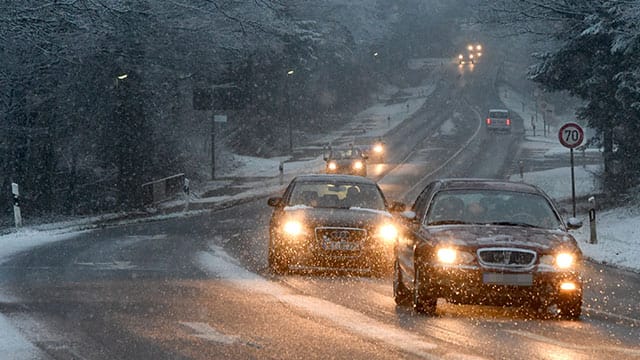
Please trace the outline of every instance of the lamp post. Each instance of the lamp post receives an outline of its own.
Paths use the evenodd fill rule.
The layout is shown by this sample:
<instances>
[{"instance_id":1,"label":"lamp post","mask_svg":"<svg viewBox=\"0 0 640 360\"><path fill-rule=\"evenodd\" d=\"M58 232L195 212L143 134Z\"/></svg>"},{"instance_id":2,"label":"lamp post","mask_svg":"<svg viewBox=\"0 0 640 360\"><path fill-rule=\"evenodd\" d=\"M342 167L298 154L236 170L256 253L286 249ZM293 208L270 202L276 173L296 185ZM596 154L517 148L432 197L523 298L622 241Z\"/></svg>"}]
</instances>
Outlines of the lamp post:
<instances>
[{"instance_id":1,"label":"lamp post","mask_svg":"<svg viewBox=\"0 0 640 360\"><path fill-rule=\"evenodd\" d=\"M291 99L291 95L290 86L287 86L287 101L289 105L288 106L288 126L289 148L289 152L292 156L293 154L293 150L292 129L292 117L291 104L292 100ZM291 77L294 75L295 71L291 69L287 71L287 77Z\"/></svg>"}]
</instances>

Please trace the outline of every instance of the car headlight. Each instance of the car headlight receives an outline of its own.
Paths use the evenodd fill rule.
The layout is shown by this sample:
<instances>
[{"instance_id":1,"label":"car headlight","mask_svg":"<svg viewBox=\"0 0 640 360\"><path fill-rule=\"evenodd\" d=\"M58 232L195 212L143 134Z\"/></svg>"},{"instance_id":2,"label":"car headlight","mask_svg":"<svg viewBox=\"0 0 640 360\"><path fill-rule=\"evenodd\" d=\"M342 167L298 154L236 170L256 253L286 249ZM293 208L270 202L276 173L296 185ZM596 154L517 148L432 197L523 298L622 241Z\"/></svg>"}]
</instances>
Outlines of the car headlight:
<instances>
[{"instance_id":1,"label":"car headlight","mask_svg":"<svg viewBox=\"0 0 640 360\"><path fill-rule=\"evenodd\" d=\"M293 236L297 236L303 233L303 228L302 224L298 221L292 221L294 220L286 222L283 226L283 231L288 235Z\"/></svg>"},{"instance_id":2,"label":"car headlight","mask_svg":"<svg viewBox=\"0 0 640 360\"><path fill-rule=\"evenodd\" d=\"M544 265L553 266L559 269L566 269L570 268L574 265L575 261L575 256L571 253L566 252L562 252L555 255L545 255L540 258L540 264Z\"/></svg>"},{"instance_id":3,"label":"car headlight","mask_svg":"<svg viewBox=\"0 0 640 360\"><path fill-rule=\"evenodd\" d=\"M328 168L331 170L336 170L337 168L337 164L335 162L331 162L328 164Z\"/></svg>"},{"instance_id":4,"label":"car headlight","mask_svg":"<svg viewBox=\"0 0 640 360\"><path fill-rule=\"evenodd\" d=\"M453 264L456 260L456 251L455 249L447 248L440 248L442 249L438 249L437 254L438 261L445 264Z\"/></svg>"},{"instance_id":5,"label":"car headlight","mask_svg":"<svg viewBox=\"0 0 640 360\"><path fill-rule=\"evenodd\" d=\"M378 153L382 153L383 151L383 146L379 144L376 144L373 149L374 151L374 152Z\"/></svg>"},{"instance_id":6,"label":"car headlight","mask_svg":"<svg viewBox=\"0 0 640 360\"><path fill-rule=\"evenodd\" d=\"M364 165L363 164L361 161L356 161L355 163L354 161L353 168L357 170L358 170L362 169Z\"/></svg>"},{"instance_id":7,"label":"car headlight","mask_svg":"<svg viewBox=\"0 0 640 360\"><path fill-rule=\"evenodd\" d=\"M398 232L396 227L392 224L386 224L379 227L378 232L378 236L382 238L385 242L389 243L395 241L398 235Z\"/></svg>"},{"instance_id":8,"label":"car headlight","mask_svg":"<svg viewBox=\"0 0 640 360\"><path fill-rule=\"evenodd\" d=\"M570 253L558 253L555 258L555 262L558 268L565 269L572 267L574 263L574 255Z\"/></svg>"},{"instance_id":9,"label":"car headlight","mask_svg":"<svg viewBox=\"0 0 640 360\"><path fill-rule=\"evenodd\" d=\"M454 248L450 248L439 248L436 253L438 262L449 265L452 264L464 264L472 262L474 260L474 256L470 253L465 251L461 251Z\"/></svg>"}]
</instances>

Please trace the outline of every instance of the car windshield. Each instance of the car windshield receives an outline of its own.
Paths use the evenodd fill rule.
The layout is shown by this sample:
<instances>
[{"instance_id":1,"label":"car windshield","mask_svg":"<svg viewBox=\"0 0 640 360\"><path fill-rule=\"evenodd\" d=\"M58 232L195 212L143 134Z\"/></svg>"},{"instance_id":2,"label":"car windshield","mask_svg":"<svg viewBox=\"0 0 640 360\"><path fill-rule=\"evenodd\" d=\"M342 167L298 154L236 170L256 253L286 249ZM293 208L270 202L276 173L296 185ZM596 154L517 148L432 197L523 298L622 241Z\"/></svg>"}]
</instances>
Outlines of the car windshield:
<instances>
[{"instance_id":1,"label":"car windshield","mask_svg":"<svg viewBox=\"0 0 640 360\"><path fill-rule=\"evenodd\" d=\"M359 149L353 148L355 149L346 149L332 150L330 158L338 160L345 159L350 159L359 157L360 155Z\"/></svg>"},{"instance_id":2,"label":"car windshield","mask_svg":"<svg viewBox=\"0 0 640 360\"><path fill-rule=\"evenodd\" d=\"M441 191L434 196L426 218L426 225L433 225L459 223L466 224L486 224L526 226L553 229L561 227L561 222L546 198L537 194L508 191L484 190L456 190L454 191Z\"/></svg>"},{"instance_id":3,"label":"car windshield","mask_svg":"<svg viewBox=\"0 0 640 360\"><path fill-rule=\"evenodd\" d=\"M508 118L508 112L504 111L492 111L489 113L489 117L494 118Z\"/></svg>"},{"instance_id":4,"label":"car windshield","mask_svg":"<svg viewBox=\"0 0 640 360\"><path fill-rule=\"evenodd\" d=\"M363 208L379 210L385 210L385 203L382 195L377 186L370 184L365 184L326 182L297 182L290 193L288 204L289 206L302 205L321 208Z\"/></svg>"}]
</instances>

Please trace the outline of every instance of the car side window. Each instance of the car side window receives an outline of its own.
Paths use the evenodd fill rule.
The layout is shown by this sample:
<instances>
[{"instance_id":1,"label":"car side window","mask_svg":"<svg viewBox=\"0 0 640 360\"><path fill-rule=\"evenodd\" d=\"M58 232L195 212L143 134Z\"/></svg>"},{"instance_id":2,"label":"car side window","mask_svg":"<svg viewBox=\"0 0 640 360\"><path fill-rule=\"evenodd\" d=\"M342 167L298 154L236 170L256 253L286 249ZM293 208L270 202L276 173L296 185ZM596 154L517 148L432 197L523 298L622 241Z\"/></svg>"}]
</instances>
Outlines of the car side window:
<instances>
[{"instance_id":1,"label":"car side window","mask_svg":"<svg viewBox=\"0 0 640 360\"><path fill-rule=\"evenodd\" d=\"M416 218L422 220L426 214L428 202L431 197L431 193L434 186L434 184L429 184L420 194L414 203L412 209L416 214Z\"/></svg>"}]
</instances>

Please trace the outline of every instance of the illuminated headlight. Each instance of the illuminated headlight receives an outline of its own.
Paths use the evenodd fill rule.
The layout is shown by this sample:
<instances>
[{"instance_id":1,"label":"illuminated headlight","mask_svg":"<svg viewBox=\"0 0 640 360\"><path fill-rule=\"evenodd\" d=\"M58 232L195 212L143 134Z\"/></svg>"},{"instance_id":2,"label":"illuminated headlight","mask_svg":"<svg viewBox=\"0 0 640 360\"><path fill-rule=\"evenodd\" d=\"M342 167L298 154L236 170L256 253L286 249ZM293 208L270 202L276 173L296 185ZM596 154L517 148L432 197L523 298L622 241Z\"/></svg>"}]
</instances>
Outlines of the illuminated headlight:
<instances>
[{"instance_id":1,"label":"illuminated headlight","mask_svg":"<svg viewBox=\"0 0 640 360\"><path fill-rule=\"evenodd\" d=\"M458 59L462 60L463 59L463 55L461 54L459 54L458 57Z\"/></svg>"},{"instance_id":2,"label":"illuminated headlight","mask_svg":"<svg viewBox=\"0 0 640 360\"><path fill-rule=\"evenodd\" d=\"M574 255L570 253L560 253L554 256L552 255L545 255L540 258L540 264L554 266L560 269L566 269L570 268L574 265L575 259Z\"/></svg>"},{"instance_id":3,"label":"illuminated headlight","mask_svg":"<svg viewBox=\"0 0 640 360\"><path fill-rule=\"evenodd\" d=\"M460 251L453 248L440 248L437 252L437 259L440 263L445 264L463 264L472 262L474 260L474 256L470 253L464 251Z\"/></svg>"},{"instance_id":4,"label":"illuminated headlight","mask_svg":"<svg viewBox=\"0 0 640 360\"><path fill-rule=\"evenodd\" d=\"M329 170L336 170L337 168L337 164L334 162L330 162L328 165Z\"/></svg>"},{"instance_id":5,"label":"illuminated headlight","mask_svg":"<svg viewBox=\"0 0 640 360\"><path fill-rule=\"evenodd\" d=\"M437 251L437 257L439 262L446 264L453 264L456 260L457 256L456 255L456 250L449 248L442 248Z\"/></svg>"},{"instance_id":6,"label":"illuminated headlight","mask_svg":"<svg viewBox=\"0 0 640 360\"><path fill-rule=\"evenodd\" d=\"M285 223L283 227L283 231L288 235L293 236L297 236L303 233L303 227L301 223L297 221L289 221Z\"/></svg>"},{"instance_id":7,"label":"illuminated headlight","mask_svg":"<svg viewBox=\"0 0 640 360\"><path fill-rule=\"evenodd\" d=\"M355 163L354 161L353 168L357 170L358 170L362 169L364 165L363 164L361 161L356 161Z\"/></svg>"},{"instance_id":8,"label":"illuminated headlight","mask_svg":"<svg viewBox=\"0 0 640 360\"><path fill-rule=\"evenodd\" d=\"M383 151L383 146L379 144L376 144L373 149L374 152L378 153L382 153Z\"/></svg>"},{"instance_id":9,"label":"illuminated headlight","mask_svg":"<svg viewBox=\"0 0 640 360\"><path fill-rule=\"evenodd\" d=\"M572 267L574 263L574 257L572 254L568 253L560 253L556 255L555 260L557 267L562 269L566 269Z\"/></svg>"},{"instance_id":10,"label":"illuminated headlight","mask_svg":"<svg viewBox=\"0 0 640 360\"><path fill-rule=\"evenodd\" d=\"M378 235L386 242L391 242L395 241L398 235L398 232L395 226L391 224L386 224L381 226L378 230Z\"/></svg>"}]
</instances>

